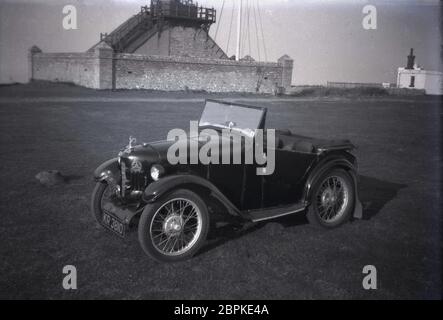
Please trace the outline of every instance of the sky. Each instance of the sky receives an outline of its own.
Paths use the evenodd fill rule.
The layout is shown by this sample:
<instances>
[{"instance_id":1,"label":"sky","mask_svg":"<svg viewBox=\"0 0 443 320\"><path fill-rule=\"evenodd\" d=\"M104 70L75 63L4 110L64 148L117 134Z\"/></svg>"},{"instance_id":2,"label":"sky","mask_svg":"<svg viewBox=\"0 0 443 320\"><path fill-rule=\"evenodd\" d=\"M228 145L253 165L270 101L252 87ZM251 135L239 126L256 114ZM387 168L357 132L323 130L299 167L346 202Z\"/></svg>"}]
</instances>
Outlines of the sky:
<instances>
[{"instance_id":1,"label":"sky","mask_svg":"<svg viewBox=\"0 0 443 320\"><path fill-rule=\"evenodd\" d=\"M249 54L257 60L265 60L274 62L285 53L294 59L293 85L321 85L331 81L356 82L396 82L396 68L405 66L410 48L414 48L417 63L424 69L443 71L441 59L442 41L441 7L438 0L377 0L371 1L355 0L351 1L337 0L242 0L244 5L244 13L242 33L243 55ZM28 82L27 54L30 47L36 45L46 52L85 52L99 40L100 32L111 32L114 28L139 11L140 6L148 4L148 0L0 0L0 83ZM235 54L237 22L236 18L240 0L199 0L199 4L218 9L218 22L211 27L210 33L229 55ZM65 30L62 25L64 15L62 11L65 5L73 5L77 8L78 30ZM362 9L367 5L373 5L377 11L377 29L368 30L363 28L362 21L366 15ZM259 17L257 1L260 9L261 21ZM261 33L260 20L263 28Z\"/></svg>"}]
</instances>

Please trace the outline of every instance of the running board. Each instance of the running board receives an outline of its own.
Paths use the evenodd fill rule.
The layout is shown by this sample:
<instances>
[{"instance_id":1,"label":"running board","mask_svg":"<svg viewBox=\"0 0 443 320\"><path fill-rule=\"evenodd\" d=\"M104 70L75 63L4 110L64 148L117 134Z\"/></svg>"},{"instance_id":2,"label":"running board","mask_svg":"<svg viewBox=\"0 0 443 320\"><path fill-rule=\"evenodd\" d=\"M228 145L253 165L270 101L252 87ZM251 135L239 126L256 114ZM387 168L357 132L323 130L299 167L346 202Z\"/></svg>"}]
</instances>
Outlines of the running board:
<instances>
[{"instance_id":1,"label":"running board","mask_svg":"<svg viewBox=\"0 0 443 320\"><path fill-rule=\"evenodd\" d=\"M288 215L302 211L306 208L306 203L299 203L291 205L280 207L275 207L267 209L260 209L247 211L244 213L248 216L251 221L255 222L267 220L276 218Z\"/></svg>"}]
</instances>

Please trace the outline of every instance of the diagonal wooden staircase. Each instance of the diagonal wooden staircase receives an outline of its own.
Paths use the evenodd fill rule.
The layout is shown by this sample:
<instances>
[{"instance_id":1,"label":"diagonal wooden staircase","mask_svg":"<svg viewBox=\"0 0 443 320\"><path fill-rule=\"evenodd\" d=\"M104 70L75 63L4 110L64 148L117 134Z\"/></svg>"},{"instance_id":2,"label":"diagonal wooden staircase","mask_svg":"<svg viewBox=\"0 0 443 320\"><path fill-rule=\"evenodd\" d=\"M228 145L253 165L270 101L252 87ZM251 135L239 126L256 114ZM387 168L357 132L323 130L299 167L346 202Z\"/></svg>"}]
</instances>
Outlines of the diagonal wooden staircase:
<instances>
[{"instance_id":1,"label":"diagonal wooden staircase","mask_svg":"<svg viewBox=\"0 0 443 320\"><path fill-rule=\"evenodd\" d=\"M101 34L101 41L105 42L114 49L115 52L120 52L133 53L141 45L158 32L160 28L162 19L154 18L151 16L150 7L142 7L140 12L126 21L109 34Z\"/></svg>"}]
</instances>

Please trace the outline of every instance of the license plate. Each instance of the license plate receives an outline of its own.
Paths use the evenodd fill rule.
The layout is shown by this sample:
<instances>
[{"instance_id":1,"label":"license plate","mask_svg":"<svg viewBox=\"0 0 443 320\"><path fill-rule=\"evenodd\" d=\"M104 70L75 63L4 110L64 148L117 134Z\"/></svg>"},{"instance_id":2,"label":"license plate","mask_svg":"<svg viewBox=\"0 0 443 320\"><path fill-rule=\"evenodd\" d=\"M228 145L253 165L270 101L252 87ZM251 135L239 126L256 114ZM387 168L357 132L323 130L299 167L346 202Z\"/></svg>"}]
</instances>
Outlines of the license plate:
<instances>
[{"instance_id":1,"label":"license plate","mask_svg":"<svg viewBox=\"0 0 443 320\"><path fill-rule=\"evenodd\" d=\"M123 223L118 219L110 214L106 212L103 212L102 222L105 227L114 233L120 236L120 237L124 237L125 235L125 224Z\"/></svg>"}]
</instances>

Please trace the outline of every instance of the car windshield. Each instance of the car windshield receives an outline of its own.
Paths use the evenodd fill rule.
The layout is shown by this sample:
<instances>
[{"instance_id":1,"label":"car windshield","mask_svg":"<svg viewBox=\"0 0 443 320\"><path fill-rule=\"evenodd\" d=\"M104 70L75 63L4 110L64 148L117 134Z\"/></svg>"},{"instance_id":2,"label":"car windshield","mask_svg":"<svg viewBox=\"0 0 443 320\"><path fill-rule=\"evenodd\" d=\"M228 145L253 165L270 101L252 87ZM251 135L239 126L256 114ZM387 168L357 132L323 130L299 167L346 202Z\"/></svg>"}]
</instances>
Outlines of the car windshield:
<instances>
[{"instance_id":1,"label":"car windshield","mask_svg":"<svg viewBox=\"0 0 443 320\"><path fill-rule=\"evenodd\" d=\"M250 137L255 136L255 130L259 129L262 119L264 111L263 109L240 106L233 104L221 103L214 101L207 101L199 123L199 127L214 127L224 129L228 129L239 132Z\"/></svg>"}]
</instances>

